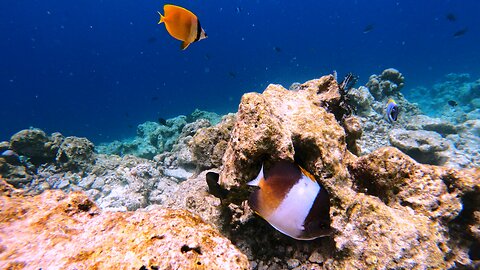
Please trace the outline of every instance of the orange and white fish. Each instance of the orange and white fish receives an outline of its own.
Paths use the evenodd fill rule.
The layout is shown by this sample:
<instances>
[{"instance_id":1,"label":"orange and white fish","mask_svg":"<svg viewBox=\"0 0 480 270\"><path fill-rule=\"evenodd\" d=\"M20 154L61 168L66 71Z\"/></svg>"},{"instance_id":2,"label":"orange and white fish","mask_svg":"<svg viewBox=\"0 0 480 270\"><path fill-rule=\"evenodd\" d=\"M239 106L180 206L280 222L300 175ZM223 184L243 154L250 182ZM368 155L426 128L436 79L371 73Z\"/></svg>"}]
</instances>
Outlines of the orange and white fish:
<instances>
[{"instance_id":1,"label":"orange and white fish","mask_svg":"<svg viewBox=\"0 0 480 270\"><path fill-rule=\"evenodd\" d=\"M248 202L250 207L279 231L293 238L300 240L309 240L328 235L331 233L329 210L329 196L327 192L314 178L311 174L296 164L286 161L278 161L268 170L268 174L264 175L263 166L257 177L247 184L260 187L251 194Z\"/></svg>"},{"instance_id":2,"label":"orange and white fish","mask_svg":"<svg viewBox=\"0 0 480 270\"><path fill-rule=\"evenodd\" d=\"M164 16L158 11L160 18L158 24L165 23L166 29L171 36L181 41L182 40L181 49L184 50L192 43L206 38L208 36L202 28L200 22L195 14L185 8L173 5L168 4L164 6Z\"/></svg>"}]
</instances>

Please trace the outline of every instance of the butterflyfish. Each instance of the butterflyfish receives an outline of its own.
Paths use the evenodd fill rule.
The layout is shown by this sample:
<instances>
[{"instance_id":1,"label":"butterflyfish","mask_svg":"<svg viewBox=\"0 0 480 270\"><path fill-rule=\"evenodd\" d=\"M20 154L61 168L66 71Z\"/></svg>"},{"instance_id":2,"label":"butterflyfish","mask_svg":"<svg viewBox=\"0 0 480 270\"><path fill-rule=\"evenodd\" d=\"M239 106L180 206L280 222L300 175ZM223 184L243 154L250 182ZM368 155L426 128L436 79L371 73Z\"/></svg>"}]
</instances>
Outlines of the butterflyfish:
<instances>
[{"instance_id":1,"label":"butterflyfish","mask_svg":"<svg viewBox=\"0 0 480 270\"><path fill-rule=\"evenodd\" d=\"M330 235L329 196L327 192L315 179L311 174L296 164L286 161L280 161L273 164L273 166L268 170L268 174L264 174L264 169L263 165L260 172L256 178L248 183L248 185L260 187L252 193L248 201L250 207L276 229L282 233L295 239L302 240L311 240L323 236Z\"/></svg>"},{"instance_id":2,"label":"butterflyfish","mask_svg":"<svg viewBox=\"0 0 480 270\"><path fill-rule=\"evenodd\" d=\"M195 14L185 8L174 5L166 4L168 5L164 5L164 16L158 11L160 18L158 24L164 23L167 31L173 37L183 42L181 44L181 49L184 50L192 43L203 39L207 37L207 34L201 26L199 20Z\"/></svg>"},{"instance_id":3,"label":"butterflyfish","mask_svg":"<svg viewBox=\"0 0 480 270\"><path fill-rule=\"evenodd\" d=\"M397 121L397 119L399 112L398 106L394 100L393 99L389 99L387 103L386 113L388 121L391 123L392 123L395 121Z\"/></svg>"}]
</instances>

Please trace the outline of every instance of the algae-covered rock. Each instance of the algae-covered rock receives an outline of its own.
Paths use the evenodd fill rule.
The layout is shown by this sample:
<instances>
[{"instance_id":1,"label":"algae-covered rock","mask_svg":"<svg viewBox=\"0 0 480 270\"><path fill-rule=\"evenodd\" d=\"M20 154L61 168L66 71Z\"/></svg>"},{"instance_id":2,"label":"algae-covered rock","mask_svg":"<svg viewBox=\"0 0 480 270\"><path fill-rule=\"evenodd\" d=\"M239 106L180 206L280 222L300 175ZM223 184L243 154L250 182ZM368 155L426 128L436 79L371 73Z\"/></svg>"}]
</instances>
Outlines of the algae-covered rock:
<instances>
[{"instance_id":1,"label":"algae-covered rock","mask_svg":"<svg viewBox=\"0 0 480 270\"><path fill-rule=\"evenodd\" d=\"M56 158L58 164L65 169L78 170L84 170L86 169L95 162L94 151L94 144L85 138L71 137L66 137L63 141L59 148Z\"/></svg>"},{"instance_id":2,"label":"algae-covered rock","mask_svg":"<svg viewBox=\"0 0 480 270\"><path fill-rule=\"evenodd\" d=\"M33 197L24 197L21 193L3 184L0 209L2 213L0 236L1 241L0 268L5 269L21 268L64 269L91 269L95 268L108 269L247 269L249 265L246 256L242 253L216 230L196 216L184 210L176 210L157 208L147 211L125 212L102 212L85 194L78 192L67 195L60 191L47 191L41 195Z\"/></svg>"},{"instance_id":3,"label":"algae-covered rock","mask_svg":"<svg viewBox=\"0 0 480 270\"><path fill-rule=\"evenodd\" d=\"M48 136L41 129L29 129L23 130L13 135L10 140L10 148L17 153L21 155L29 157L32 163L37 164L45 163L50 162L55 158L56 153L51 151L47 151L49 147L45 147L49 140Z\"/></svg>"}]
</instances>

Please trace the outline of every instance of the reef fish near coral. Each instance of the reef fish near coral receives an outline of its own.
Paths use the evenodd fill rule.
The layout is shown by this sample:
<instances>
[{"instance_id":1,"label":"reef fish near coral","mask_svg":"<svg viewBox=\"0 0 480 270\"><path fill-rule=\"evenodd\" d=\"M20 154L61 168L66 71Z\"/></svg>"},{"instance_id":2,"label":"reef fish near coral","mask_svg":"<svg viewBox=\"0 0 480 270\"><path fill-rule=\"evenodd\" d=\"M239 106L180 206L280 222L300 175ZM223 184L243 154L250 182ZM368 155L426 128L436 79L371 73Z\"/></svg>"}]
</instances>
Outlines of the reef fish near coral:
<instances>
[{"instance_id":1,"label":"reef fish near coral","mask_svg":"<svg viewBox=\"0 0 480 270\"><path fill-rule=\"evenodd\" d=\"M165 15L163 15L158 11L160 18L158 24L165 23L166 28L169 34L173 37L179 40L183 41L181 45L181 49L184 50L192 43L203 39L207 37L207 35L204 30L201 26L197 16L190 11L184 8L177 6L168 4L164 6L164 11Z\"/></svg>"},{"instance_id":2,"label":"reef fish near coral","mask_svg":"<svg viewBox=\"0 0 480 270\"><path fill-rule=\"evenodd\" d=\"M311 240L323 236L329 235L330 231L329 202L328 194L324 188L316 181L312 175L296 164L286 161L278 161L271 168L265 177L263 167L257 177L247 184L254 186L258 186L260 188L251 194L248 202L250 207L279 231L293 238L300 240Z\"/></svg>"},{"instance_id":3,"label":"reef fish near coral","mask_svg":"<svg viewBox=\"0 0 480 270\"><path fill-rule=\"evenodd\" d=\"M387 107L386 112L387 118L390 123L392 123L397 120L397 119L399 112L398 106L394 100L393 99L389 99L387 103Z\"/></svg>"}]
</instances>

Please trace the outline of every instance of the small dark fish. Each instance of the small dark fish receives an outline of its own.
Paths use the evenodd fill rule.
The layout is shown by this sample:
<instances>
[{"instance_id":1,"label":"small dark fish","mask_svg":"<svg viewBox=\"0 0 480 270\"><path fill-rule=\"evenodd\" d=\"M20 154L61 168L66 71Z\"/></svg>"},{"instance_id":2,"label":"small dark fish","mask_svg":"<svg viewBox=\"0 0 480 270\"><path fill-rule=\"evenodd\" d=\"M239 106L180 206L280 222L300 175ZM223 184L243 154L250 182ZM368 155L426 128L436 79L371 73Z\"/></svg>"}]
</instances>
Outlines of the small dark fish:
<instances>
[{"instance_id":1,"label":"small dark fish","mask_svg":"<svg viewBox=\"0 0 480 270\"><path fill-rule=\"evenodd\" d=\"M207 52L204 56L205 60L210 60L211 58L211 57Z\"/></svg>"},{"instance_id":2,"label":"small dark fish","mask_svg":"<svg viewBox=\"0 0 480 270\"><path fill-rule=\"evenodd\" d=\"M456 38L463 36L468 30L468 28L465 28L461 29L454 33L453 36Z\"/></svg>"},{"instance_id":3,"label":"small dark fish","mask_svg":"<svg viewBox=\"0 0 480 270\"><path fill-rule=\"evenodd\" d=\"M457 20L456 16L452 13L448 13L446 16L446 19L451 22L455 22Z\"/></svg>"},{"instance_id":4,"label":"small dark fish","mask_svg":"<svg viewBox=\"0 0 480 270\"><path fill-rule=\"evenodd\" d=\"M148 38L147 42L151 44L152 43L156 42L158 40L154 37L149 37L151 38Z\"/></svg>"},{"instance_id":5,"label":"small dark fish","mask_svg":"<svg viewBox=\"0 0 480 270\"><path fill-rule=\"evenodd\" d=\"M231 78L236 78L236 74L233 72L231 71L228 73Z\"/></svg>"},{"instance_id":6,"label":"small dark fish","mask_svg":"<svg viewBox=\"0 0 480 270\"><path fill-rule=\"evenodd\" d=\"M133 125L132 124L128 124L128 128L132 129L133 127Z\"/></svg>"},{"instance_id":7,"label":"small dark fish","mask_svg":"<svg viewBox=\"0 0 480 270\"><path fill-rule=\"evenodd\" d=\"M159 97L158 96L154 96L150 99L153 101L158 101L159 99Z\"/></svg>"},{"instance_id":8,"label":"small dark fish","mask_svg":"<svg viewBox=\"0 0 480 270\"><path fill-rule=\"evenodd\" d=\"M128 112L125 112L125 117L128 118L130 117L128 116L130 116Z\"/></svg>"},{"instance_id":9,"label":"small dark fish","mask_svg":"<svg viewBox=\"0 0 480 270\"><path fill-rule=\"evenodd\" d=\"M370 32L374 29L374 25L372 24L367 25L364 29L363 32L365 34L366 34Z\"/></svg>"},{"instance_id":10,"label":"small dark fish","mask_svg":"<svg viewBox=\"0 0 480 270\"><path fill-rule=\"evenodd\" d=\"M165 126L167 125L167 121L163 118L159 117L158 119L158 123Z\"/></svg>"},{"instance_id":11,"label":"small dark fish","mask_svg":"<svg viewBox=\"0 0 480 270\"><path fill-rule=\"evenodd\" d=\"M209 172L206 175L206 180L208 187L210 195L211 194L218 198L222 199L226 198L227 194L228 194L228 190L222 188L218 182L219 178L219 173Z\"/></svg>"},{"instance_id":12,"label":"small dark fish","mask_svg":"<svg viewBox=\"0 0 480 270\"><path fill-rule=\"evenodd\" d=\"M453 100L449 100L448 102L448 106L449 105L452 107L454 107L458 105L458 103L457 102Z\"/></svg>"},{"instance_id":13,"label":"small dark fish","mask_svg":"<svg viewBox=\"0 0 480 270\"><path fill-rule=\"evenodd\" d=\"M274 46L273 49L275 52L280 53L282 50L280 47Z\"/></svg>"}]
</instances>

